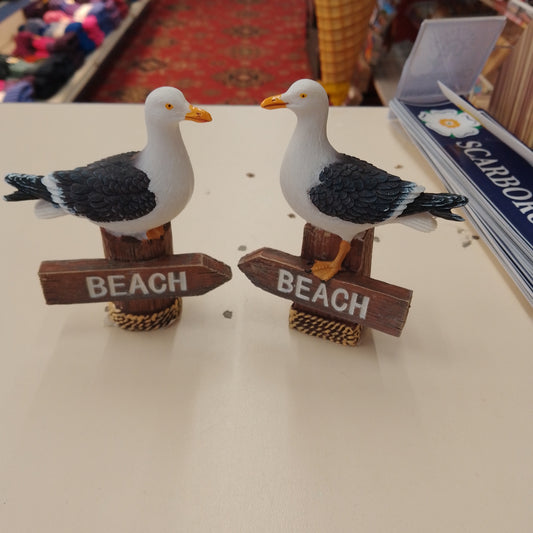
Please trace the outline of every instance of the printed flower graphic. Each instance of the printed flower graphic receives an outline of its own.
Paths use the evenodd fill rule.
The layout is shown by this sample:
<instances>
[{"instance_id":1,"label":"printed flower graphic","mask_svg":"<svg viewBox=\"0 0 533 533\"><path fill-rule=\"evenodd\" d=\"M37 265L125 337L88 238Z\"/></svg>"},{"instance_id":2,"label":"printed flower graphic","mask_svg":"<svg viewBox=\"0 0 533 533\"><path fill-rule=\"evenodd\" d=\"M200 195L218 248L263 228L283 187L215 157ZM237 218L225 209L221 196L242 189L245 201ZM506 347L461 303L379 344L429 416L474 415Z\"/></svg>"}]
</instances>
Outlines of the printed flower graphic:
<instances>
[{"instance_id":1,"label":"printed flower graphic","mask_svg":"<svg viewBox=\"0 0 533 533\"><path fill-rule=\"evenodd\" d=\"M454 109L445 109L443 110L436 110L422 111L417 117L430 129L443 136L455 138L462 138L479 134L480 123L466 113L462 111Z\"/></svg>"}]
</instances>

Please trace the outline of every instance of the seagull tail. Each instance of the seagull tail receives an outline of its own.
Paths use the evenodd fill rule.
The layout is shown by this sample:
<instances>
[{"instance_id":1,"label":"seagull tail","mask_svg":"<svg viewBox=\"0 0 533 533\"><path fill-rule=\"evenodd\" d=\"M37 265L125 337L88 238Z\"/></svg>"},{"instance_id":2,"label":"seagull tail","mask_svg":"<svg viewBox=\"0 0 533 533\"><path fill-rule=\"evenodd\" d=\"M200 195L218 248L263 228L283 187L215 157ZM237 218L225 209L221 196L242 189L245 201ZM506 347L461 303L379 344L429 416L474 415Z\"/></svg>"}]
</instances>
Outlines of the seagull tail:
<instances>
[{"instance_id":1,"label":"seagull tail","mask_svg":"<svg viewBox=\"0 0 533 533\"><path fill-rule=\"evenodd\" d=\"M50 193L42 183L43 176L31 175L32 174L11 173L5 176L5 181L17 189L17 190L3 197L7 201L20 201L42 199L52 202L52 199Z\"/></svg>"},{"instance_id":2,"label":"seagull tail","mask_svg":"<svg viewBox=\"0 0 533 533\"><path fill-rule=\"evenodd\" d=\"M463 217L451 212L452 209L462 207L468 203L468 198L462 195L447 193L422 193L409 204L400 216L409 216L414 214L426 212L436 217L454 221L464 221Z\"/></svg>"}]
</instances>

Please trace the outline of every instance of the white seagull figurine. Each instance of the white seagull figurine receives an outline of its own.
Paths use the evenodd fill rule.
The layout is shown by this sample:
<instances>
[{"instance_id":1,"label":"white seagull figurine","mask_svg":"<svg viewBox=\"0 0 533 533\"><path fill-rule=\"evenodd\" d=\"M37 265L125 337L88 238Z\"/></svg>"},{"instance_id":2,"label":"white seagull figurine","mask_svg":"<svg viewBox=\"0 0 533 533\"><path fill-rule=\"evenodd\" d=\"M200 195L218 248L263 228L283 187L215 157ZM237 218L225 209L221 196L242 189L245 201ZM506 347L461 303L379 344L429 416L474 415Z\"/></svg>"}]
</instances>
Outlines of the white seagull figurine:
<instances>
[{"instance_id":1,"label":"white seagull figurine","mask_svg":"<svg viewBox=\"0 0 533 533\"><path fill-rule=\"evenodd\" d=\"M313 225L336 235L342 239L337 256L331 261L315 261L311 272L325 282L338 273L356 235L372 227L392 222L400 222L423 231L431 231L437 226L434 216L457 221L464 220L458 215L451 213L452 208L464 206L468 201L467 197L445 193L424 193L423 187L390 174L358 158L337 152L327 139L327 121L329 106L327 93L319 83L311 80L298 80L285 93L267 98L260 105L267 109L289 108L297 115L297 124L284 156L280 173L281 189L287 201L297 214Z\"/></svg>"},{"instance_id":2,"label":"white seagull figurine","mask_svg":"<svg viewBox=\"0 0 533 533\"><path fill-rule=\"evenodd\" d=\"M171 87L160 87L149 94L145 102L145 118L147 133L147 144L143 150L114 155L72 170L55 171L44 176L16 173L10 173L5 178L7 183L16 187L16 191L4 197L8 201L38 200L35 207L36 215L41 218L49 218L70 214L86 218L117 236L127 235L140 239L158 238L162 233L162 226L177 216L190 200L194 185L194 175L190 160L179 129L179 123L184 120L199 122L212 121L209 113L188 103L181 91Z\"/></svg>"}]
</instances>

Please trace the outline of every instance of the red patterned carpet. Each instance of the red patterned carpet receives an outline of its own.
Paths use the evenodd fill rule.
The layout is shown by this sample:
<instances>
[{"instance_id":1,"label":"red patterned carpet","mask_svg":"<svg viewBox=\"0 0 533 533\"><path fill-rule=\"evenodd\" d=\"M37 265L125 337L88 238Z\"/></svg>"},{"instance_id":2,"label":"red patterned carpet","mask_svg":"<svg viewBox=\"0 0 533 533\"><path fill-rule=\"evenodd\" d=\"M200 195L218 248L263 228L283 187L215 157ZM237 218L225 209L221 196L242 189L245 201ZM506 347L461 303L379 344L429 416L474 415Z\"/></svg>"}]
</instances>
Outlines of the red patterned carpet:
<instances>
[{"instance_id":1,"label":"red patterned carpet","mask_svg":"<svg viewBox=\"0 0 533 533\"><path fill-rule=\"evenodd\" d=\"M104 69L99 72L98 79L82 97L82 101L105 102L142 102L151 90L163 84L181 88L189 101L199 104L257 104L266 96L282 91L297 79L311 76L306 50L306 0L153 0L139 22L125 38Z\"/></svg>"}]
</instances>

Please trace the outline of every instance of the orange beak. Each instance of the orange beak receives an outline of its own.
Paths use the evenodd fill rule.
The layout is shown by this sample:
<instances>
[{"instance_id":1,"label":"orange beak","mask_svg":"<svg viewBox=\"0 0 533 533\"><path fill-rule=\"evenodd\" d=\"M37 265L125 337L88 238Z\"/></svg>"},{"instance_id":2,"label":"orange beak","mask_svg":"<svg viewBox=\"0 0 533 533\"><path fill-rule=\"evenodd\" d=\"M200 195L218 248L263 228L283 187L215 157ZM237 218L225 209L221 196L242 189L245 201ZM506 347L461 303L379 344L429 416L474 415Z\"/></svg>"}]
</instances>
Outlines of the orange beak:
<instances>
[{"instance_id":1,"label":"orange beak","mask_svg":"<svg viewBox=\"0 0 533 533\"><path fill-rule=\"evenodd\" d=\"M190 112L185 116L185 120L188 120L199 123L210 122L212 119L211 115L206 111L200 108L190 105Z\"/></svg>"},{"instance_id":2,"label":"orange beak","mask_svg":"<svg viewBox=\"0 0 533 533\"><path fill-rule=\"evenodd\" d=\"M262 101L261 106L262 107L266 109L277 109L286 107L287 103L282 100L281 95L277 95L269 97Z\"/></svg>"}]
</instances>

